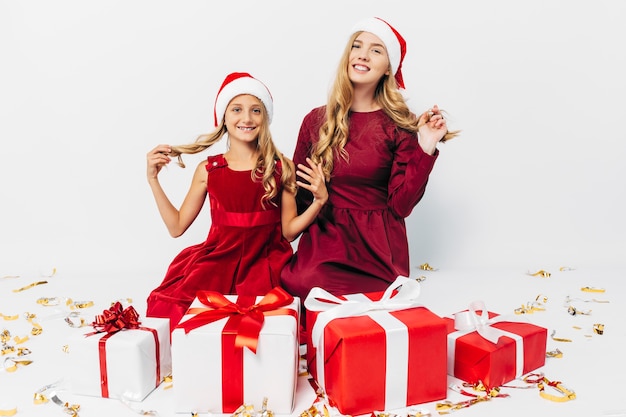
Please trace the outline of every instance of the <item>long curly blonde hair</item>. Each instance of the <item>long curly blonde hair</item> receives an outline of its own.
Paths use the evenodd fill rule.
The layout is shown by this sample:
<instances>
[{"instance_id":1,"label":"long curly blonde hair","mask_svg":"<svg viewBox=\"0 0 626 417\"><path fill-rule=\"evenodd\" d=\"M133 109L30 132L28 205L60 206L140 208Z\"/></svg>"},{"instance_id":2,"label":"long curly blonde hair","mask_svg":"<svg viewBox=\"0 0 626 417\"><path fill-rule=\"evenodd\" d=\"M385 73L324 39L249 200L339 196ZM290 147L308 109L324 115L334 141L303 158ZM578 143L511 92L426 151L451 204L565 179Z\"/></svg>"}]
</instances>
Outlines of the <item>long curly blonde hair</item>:
<instances>
[{"instance_id":1,"label":"long curly blonde hair","mask_svg":"<svg viewBox=\"0 0 626 417\"><path fill-rule=\"evenodd\" d=\"M330 180L333 169L333 157L337 155L347 160L348 156L345 147L349 132L349 112L352 104L354 88L348 74L348 67L352 48L355 40L363 31L358 31L351 36L345 48L338 65L336 76L327 101L325 122L321 126L319 132L319 140L312 149L312 160L316 163L321 162L327 180ZM389 75L384 75L380 80L375 91L374 98L384 111L394 122L397 126L410 132L417 133L422 124L418 124L419 118L409 109L404 97L400 91L390 65L389 70ZM448 131L441 141L445 142L457 136L460 131Z\"/></svg>"},{"instance_id":2,"label":"long curly blonde hair","mask_svg":"<svg viewBox=\"0 0 626 417\"><path fill-rule=\"evenodd\" d=\"M263 207L267 201L277 207L278 188L274 176L276 170L276 161L280 161L282 166L281 182L284 189L289 192L296 193L296 185L292 178L293 171L290 165L285 159L284 155L277 149L272 138L268 120L268 114L263 102L259 100L263 114L263 120L259 128L259 134L257 138L257 146L260 152L255 167L251 173L252 181L262 181L265 192L261 200ZM215 144L228 133L223 117L218 126L212 133L199 135L194 143L183 145L171 146L171 150L170 157L178 157L178 165L185 169L185 165L182 159L182 154L195 154L201 152Z\"/></svg>"}]
</instances>

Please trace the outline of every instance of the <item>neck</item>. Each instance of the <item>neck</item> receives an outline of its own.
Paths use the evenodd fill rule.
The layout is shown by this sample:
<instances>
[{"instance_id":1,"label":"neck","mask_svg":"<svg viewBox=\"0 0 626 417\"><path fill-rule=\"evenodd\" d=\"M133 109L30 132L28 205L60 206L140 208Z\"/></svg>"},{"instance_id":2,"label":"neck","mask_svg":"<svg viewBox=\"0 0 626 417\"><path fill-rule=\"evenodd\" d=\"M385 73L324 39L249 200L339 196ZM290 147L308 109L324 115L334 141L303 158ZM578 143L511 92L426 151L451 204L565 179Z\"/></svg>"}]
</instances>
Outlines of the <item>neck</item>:
<instances>
[{"instance_id":1,"label":"neck","mask_svg":"<svg viewBox=\"0 0 626 417\"><path fill-rule=\"evenodd\" d=\"M237 169L252 169L256 166L256 162L259 155L259 151L255 143L250 146L232 146L223 154L231 167Z\"/></svg>"},{"instance_id":2,"label":"neck","mask_svg":"<svg viewBox=\"0 0 626 417\"><path fill-rule=\"evenodd\" d=\"M369 112L379 110L381 107L375 99L374 97L375 87L363 87L355 86L353 94L353 98L351 108L352 111L359 112Z\"/></svg>"}]
</instances>

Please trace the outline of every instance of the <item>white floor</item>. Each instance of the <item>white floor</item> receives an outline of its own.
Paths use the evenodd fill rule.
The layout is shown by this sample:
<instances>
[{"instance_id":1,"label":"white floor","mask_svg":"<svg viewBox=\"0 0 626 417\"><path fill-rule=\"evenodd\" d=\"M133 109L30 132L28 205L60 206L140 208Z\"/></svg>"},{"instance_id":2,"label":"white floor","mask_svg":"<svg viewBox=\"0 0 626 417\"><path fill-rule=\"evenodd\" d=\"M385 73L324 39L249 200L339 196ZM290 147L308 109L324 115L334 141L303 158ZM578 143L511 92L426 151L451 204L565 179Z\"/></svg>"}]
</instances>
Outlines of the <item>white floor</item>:
<instances>
[{"instance_id":1,"label":"white floor","mask_svg":"<svg viewBox=\"0 0 626 417\"><path fill-rule=\"evenodd\" d=\"M626 343L626 326L623 308L626 303L626 269L578 268L574 265L544 265L531 268L453 270L439 269L427 272L414 266L413 277L425 276L421 291L422 303L441 317L466 309L471 301L482 300L489 310L503 314L510 314L526 303L546 298L545 310L523 316L529 321L545 327L558 338L567 338L572 342L559 342L548 337L548 350L560 349L563 353L563 358L548 358L544 367L538 370L551 380L558 380L576 393L576 399L568 402L554 402L541 398L536 389L501 389L511 396L480 403L453 413L466 416L598 416L609 417L626 416L626 394L624 347ZM62 402L80 405L79 416L132 416L142 412L153 411L152 415L167 417L183 415L174 413L170 385L164 383L140 403L124 404L120 401L77 395L67 390L64 381L68 365L63 348L74 329L65 323L64 319L69 311L65 306L44 306L36 302L42 297L94 302L94 306L78 310L87 323L117 299L129 300L141 315L145 310L145 298L158 278L120 272L113 274L95 273L73 274L58 269L52 276L30 273L20 274L0 272L0 331L9 330L11 338L29 336L29 340L18 346L28 348L29 354L18 357L17 361L32 360L30 365L19 364L13 373L6 370L13 362L5 359L14 354L3 354L4 367L0 371L0 415L9 415L16 409L15 416L64 416L62 407L50 401L44 404L34 404L34 393L46 385L60 381L57 393ZM308 409L315 397L306 376L299 379L294 417ZM437 416L436 403L427 403L414 407ZM448 400L454 402L470 399L449 389ZM581 287L603 288L603 293L582 292ZM594 324L604 324L604 334L599 335L593 332ZM30 335L34 322L42 328L41 335ZM588 314L568 315L568 305ZM39 281L48 281L19 292L13 291ZM531 275L541 270L549 272L551 276ZM449 377L449 384L460 384L458 380ZM34 315L30 323L25 319L26 314ZM400 410L396 414L407 415L407 410Z\"/></svg>"}]
</instances>

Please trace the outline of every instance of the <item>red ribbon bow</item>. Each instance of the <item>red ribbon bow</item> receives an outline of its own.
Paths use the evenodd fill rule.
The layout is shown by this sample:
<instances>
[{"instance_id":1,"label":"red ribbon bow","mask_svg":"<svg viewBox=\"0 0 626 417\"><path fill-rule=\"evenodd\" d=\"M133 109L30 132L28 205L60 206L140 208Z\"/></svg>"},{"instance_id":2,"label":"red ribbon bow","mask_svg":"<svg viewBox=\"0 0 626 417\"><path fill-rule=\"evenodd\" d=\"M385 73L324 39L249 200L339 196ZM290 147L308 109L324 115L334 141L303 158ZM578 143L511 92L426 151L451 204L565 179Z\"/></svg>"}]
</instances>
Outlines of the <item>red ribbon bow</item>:
<instances>
[{"instance_id":1,"label":"red ribbon bow","mask_svg":"<svg viewBox=\"0 0 626 417\"><path fill-rule=\"evenodd\" d=\"M124 329L138 329L140 324L139 315L132 305L124 309L119 301L118 301L108 309L104 310L102 314L96 315L94 322L92 324L97 333L105 332L108 333L114 333Z\"/></svg>"},{"instance_id":2,"label":"red ribbon bow","mask_svg":"<svg viewBox=\"0 0 626 417\"><path fill-rule=\"evenodd\" d=\"M275 287L266 294L258 303L246 306L246 300L256 300L256 297L239 296L236 304L220 293L212 291L199 291L197 295L198 301L210 308L190 308L186 314L197 314L190 319L178 324L177 328L183 328L186 334L196 328L216 321L226 317L230 317L229 321L237 331L235 341L235 347L248 347L252 352L256 353L259 335L264 323L265 313L293 303L293 297L280 287Z\"/></svg>"}]
</instances>

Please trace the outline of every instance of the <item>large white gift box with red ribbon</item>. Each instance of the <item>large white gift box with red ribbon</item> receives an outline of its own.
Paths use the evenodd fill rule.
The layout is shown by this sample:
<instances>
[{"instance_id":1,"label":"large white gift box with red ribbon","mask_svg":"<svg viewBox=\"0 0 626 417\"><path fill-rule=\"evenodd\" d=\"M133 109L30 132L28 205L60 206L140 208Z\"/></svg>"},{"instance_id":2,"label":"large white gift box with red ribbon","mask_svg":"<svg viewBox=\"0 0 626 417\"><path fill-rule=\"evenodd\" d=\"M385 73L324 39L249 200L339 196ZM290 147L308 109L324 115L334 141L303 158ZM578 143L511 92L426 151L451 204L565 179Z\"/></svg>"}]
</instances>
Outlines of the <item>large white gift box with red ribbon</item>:
<instances>
[{"instance_id":1,"label":"large white gift box with red ribbon","mask_svg":"<svg viewBox=\"0 0 626 417\"><path fill-rule=\"evenodd\" d=\"M83 327L78 332L70 337L68 345L68 378L71 391L76 394L135 401L141 401L160 384L163 378L171 373L170 332L169 319L147 317L141 319L132 306L124 308L120 303L115 303L112 307L96 317L93 324L95 330L87 332Z\"/></svg>"},{"instance_id":2,"label":"large white gift box with red ribbon","mask_svg":"<svg viewBox=\"0 0 626 417\"><path fill-rule=\"evenodd\" d=\"M487 310L483 302L477 301L471 303L468 310L458 312L453 315L445 318L448 330L448 374L472 384L481 382L488 388L498 387L537 369L545 364L547 338L547 329L528 322L522 321L514 317L496 314Z\"/></svg>"},{"instance_id":3,"label":"large white gift box with red ribbon","mask_svg":"<svg viewBox=\"0 0 626 417\"><path fill-rule=\"evenodd\" d=\"M260 410L266 398L267 409L276 414L291 414L294 408L299 361L299 298L293 297L277 286L263 297L227 295L201 290L185 315L172 333L173 390L175 411L181 413L233 413L242 405L251 406Z\"/></svg>"},{"instance_id":4,"label":"large white gift box with red ribbon","mask_svg":"<svg viewBox=\"0 0 626 417\"><path fill-rule=\"evenodd\" d=\"M384 293L352 294L336 297L319 288L313 288L305 300L309 338L307 349L307 361L310 372L324 392L330 405L336 407L343 415L355 415L368 414L374 411L387 411L447 398L446 349L446 325L443 319L418 303L420 284L415 280L403 277L399 277Z\"/></svg>"}]
</instances>

